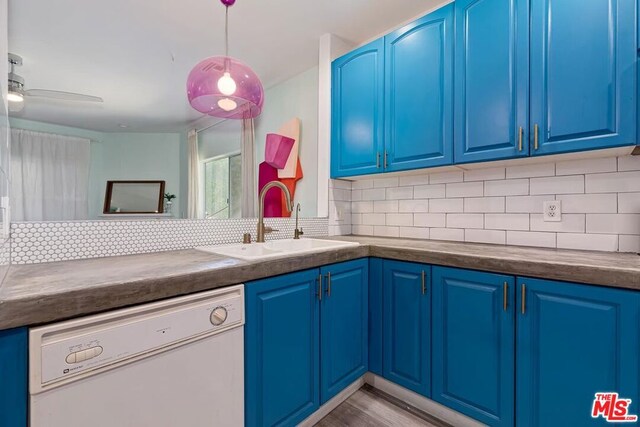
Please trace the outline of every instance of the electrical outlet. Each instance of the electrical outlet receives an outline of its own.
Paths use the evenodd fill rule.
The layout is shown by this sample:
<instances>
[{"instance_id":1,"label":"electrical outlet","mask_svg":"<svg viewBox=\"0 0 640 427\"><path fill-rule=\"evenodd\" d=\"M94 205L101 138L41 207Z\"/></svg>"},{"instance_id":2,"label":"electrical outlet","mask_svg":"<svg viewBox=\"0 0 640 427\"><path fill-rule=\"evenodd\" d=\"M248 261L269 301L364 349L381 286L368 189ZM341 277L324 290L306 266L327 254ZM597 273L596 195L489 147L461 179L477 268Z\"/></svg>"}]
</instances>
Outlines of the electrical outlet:
<instances>
[{"instance_id":1,"label":"electrical outlet","mask_svg":"<svg viewBox=\"0 0 640 427\"><path fill-rule=\"evenodd\" d=\"M562 213L561 208L561 201L557 200L547 201L543 202L543 220L546 222L560 222Z\"/></svg>"}]
</instances>

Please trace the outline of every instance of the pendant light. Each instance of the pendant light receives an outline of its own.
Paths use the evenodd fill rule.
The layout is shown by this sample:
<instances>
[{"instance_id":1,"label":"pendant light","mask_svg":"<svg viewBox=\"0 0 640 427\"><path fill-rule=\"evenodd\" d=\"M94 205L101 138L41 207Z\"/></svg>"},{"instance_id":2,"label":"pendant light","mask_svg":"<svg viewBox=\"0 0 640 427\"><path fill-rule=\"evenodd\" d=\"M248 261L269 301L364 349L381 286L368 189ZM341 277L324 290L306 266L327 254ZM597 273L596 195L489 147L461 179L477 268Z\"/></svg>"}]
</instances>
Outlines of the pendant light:
<instances>
[{"instance_id":1,"label":"pendant light","mask_svg":"<svg viewBox=\"0 0 640 427\"><path fill-rule=\"evenodd\" d=\"M205 59L196 65L190 73L187 82L187 92L189 101L192 107L202 113L215 117L229 119L240 119L257 117L261 113L264 100L264 90L260 80L253 70L242 62L228 56L228 17L229 7L233 5L236 0L220 0L225 7L225 56L216 56Z\"/></svg>"}]
</instances>

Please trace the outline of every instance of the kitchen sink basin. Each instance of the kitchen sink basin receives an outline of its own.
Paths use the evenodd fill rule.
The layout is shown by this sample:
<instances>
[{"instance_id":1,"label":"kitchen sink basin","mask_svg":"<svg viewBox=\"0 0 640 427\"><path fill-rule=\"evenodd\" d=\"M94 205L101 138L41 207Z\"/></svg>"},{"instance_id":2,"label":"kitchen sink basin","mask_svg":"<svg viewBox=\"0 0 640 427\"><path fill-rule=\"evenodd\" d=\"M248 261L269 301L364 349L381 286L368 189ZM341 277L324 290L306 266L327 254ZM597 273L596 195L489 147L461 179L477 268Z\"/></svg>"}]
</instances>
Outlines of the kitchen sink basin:
<instances>
[{"instance_id":1,"label":"kitchen sink basin","mask_svg":"<svg viewBox=\"0 0 640 427\"><path fill-rule=\"evenodd\" d=\"M296 254L297 255L302 254L319 252L348 247L359 246L358 242L349 242L306 238L301 239L293 239L275 240L264 243L237 244L218 246L198 247L197 250L213 253L220 255L247 260L260 260Z\"/></svg>"}]
</instances>

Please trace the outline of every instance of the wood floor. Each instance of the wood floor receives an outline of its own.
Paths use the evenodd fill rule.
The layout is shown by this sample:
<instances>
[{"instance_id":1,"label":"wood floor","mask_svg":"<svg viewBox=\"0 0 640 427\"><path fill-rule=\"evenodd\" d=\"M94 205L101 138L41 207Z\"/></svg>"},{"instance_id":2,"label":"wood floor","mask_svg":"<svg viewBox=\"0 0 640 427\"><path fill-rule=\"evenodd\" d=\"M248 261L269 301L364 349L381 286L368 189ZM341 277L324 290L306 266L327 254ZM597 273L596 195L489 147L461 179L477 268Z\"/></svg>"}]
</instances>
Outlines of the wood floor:
<instances>
[{"instance_id":1,"label":"wood floor","mask_svg":"<svg viewBox=\"0 0 640 427\"><path fill-rule=\"evenodd\" d=\"M415 426L438 427L450 427L449 425L378 390L366 384L319 422L315 427L340 427L344 426L355 427L389 427L394 426L411 427Z\"/></svg>"}]
</instances>

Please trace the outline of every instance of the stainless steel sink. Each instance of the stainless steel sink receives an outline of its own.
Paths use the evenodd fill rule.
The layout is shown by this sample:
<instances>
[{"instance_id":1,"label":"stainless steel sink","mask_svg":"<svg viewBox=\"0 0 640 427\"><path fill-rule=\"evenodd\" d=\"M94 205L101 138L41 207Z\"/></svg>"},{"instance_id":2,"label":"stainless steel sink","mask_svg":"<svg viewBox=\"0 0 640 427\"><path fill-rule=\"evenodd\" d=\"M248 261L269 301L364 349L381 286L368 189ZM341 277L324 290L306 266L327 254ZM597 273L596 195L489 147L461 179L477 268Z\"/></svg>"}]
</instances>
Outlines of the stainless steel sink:
<instances>
[{"instance_id":1,"label":"stainless steel sink","mask_svg":"<svg viewBox=\"0 0 640 427\"><path fill-rule=\"evenodd\" d=\"M216 246L198 247L197 250L213 253L220 255L247 260L258 260L274 258L284 256L321 252L348 247L359 246L358 242L349 242L319 239L305 238L301 239L289 239L268 241L264 243L238 244Z\"/></svg>"}]
</instances>

